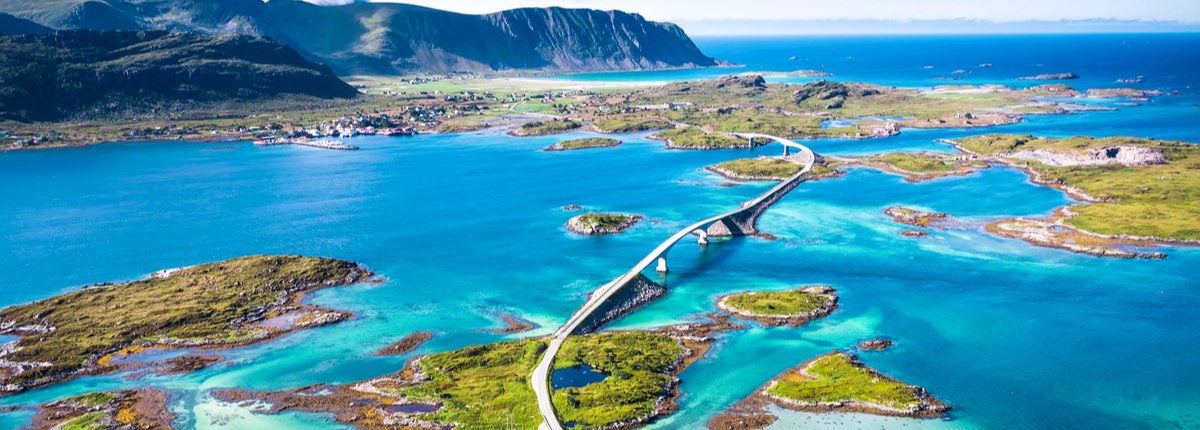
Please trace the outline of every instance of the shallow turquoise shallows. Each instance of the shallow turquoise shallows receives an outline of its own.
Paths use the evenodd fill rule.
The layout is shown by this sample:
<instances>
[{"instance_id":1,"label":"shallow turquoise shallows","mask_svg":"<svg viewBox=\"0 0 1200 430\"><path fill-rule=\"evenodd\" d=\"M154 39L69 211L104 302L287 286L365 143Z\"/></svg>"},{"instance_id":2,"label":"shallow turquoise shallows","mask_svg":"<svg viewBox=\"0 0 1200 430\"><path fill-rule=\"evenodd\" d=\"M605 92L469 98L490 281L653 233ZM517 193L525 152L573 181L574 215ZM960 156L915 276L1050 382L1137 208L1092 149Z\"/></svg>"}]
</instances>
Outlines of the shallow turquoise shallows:
<instances>
[{"instance_id":1,"label":"shallow turquoise shallows","mask_svg":"<svg viewBox=\"0 0 1200 430\"><path fill-rule=\"evenodd\" d=\"M247 143L152 142L0 153L0 306L30 302L92 282L137 279L154 271L252 254L294 253L358 260L388 279L384 284L325 289L312 296L317 304L356 312L357 319L225 353L231 363L186 375L127 381L119 375L84 378L0 400L0 405L32 405L83 392L147 385L169 390L180 429L341 428L328 415L292 413L266 417L209 398L211 388L287 389L315 383L345 383L392 373L416 355L554 331L596 287L623 273L662 239L690 222L725 211L766 190L769 184L717 187L724 180L702 170L708 164L753 155L748 151L669 151L640 135L619 136L628 143L615 148L564 152L539 151L568 136L518 138L490 133L354 138L361 151L335 151L293 146L257 147ZM759 227L781 239L741 238L717 241L703 249L687 241L670 252L667 296L613 326L634 329L690 320L712 310L716 295L737 291L828 284L840 290L840 310L801 329L753 327L723 334L710 356L682 373L681 410L653 426L672 429L693 429L776 374L814 356L880 335L897 341L893 350L861 354L864 362L906 382L921 385L954 407L949 419L918 421L853 414L809 414L781 411L777 428L1042 428L1147 429L1200 427L1200 248L1166 248L1167 260L1104 260L987 235L977 225L1003 216L1041 216L1071 200L1058 191L1034 185L1019 171L997 167L966 177L912 184L885 173L856 168L842 178L804 183L763 216ZM1183 93L1115 111L1029 118L1025 123L985 130L906 131L893 139L807 141L818 153L850 155L889 151L952 150L935 140L994 131L1048 135L1132 135L1200 141L1200 108L1195 107L1200 36L1120 36L1155 49L1113 53L1092 64L1035 67L1058 59L1057 50L1006 52L1012 76L1069 70L1083 76L1148 75L1147 84ZM700 41L706 51L742 63L759 57L763 68L785 71L806 46L838 46L830 40L764 39L767 50L738 50L725 39ZM597 210L645 214L648 220L621 236L579 237L565 230L570 203ZM951 213L970 226L906 239L882 210L897 203ZM952 53L911 48L913 67L896 68L893 84L933 85L920 62L952 67ZM375 357L371 353L419 329L435 332L433 340L403 357ZM507 312L540 324L535 332L507 336L488 333ZM33 413L26 409L0 414L0 429L25 425ZM1191 67L1156 61L1162 44L1189 49L1174 52ZM982 38L977 43L1025 49L1024 39ZM878 51L896 58L895 50L930 43L900 39ZM881 43L871 38L846 38L847 45ZM853 60L878 65L864 49ZM872 77L874 66L843 74ZM776 154L781 149L768 145L753 154ZM1064 47L1072 38L1043 36ZM1110 86L1097 78L1079 87ZM945 38L952 44L977 40Z\"/></svg>"}]
</instances>

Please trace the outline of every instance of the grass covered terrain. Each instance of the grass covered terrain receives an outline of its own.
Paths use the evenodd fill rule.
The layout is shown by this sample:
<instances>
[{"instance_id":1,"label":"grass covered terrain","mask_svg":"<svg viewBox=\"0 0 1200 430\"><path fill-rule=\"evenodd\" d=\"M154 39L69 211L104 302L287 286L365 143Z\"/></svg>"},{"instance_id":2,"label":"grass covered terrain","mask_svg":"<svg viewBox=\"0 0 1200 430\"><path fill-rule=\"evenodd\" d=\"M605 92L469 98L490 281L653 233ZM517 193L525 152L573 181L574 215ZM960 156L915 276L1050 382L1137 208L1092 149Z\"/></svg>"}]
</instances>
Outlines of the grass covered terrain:
<instances>
[{"instance_id":1,"label":"grass covered terrain","mask_svg":"<svg viewBox=\"0 0 1200 430\"><path fill-rule=\"evenodd\" d=\"M527 123L518 128L516 134L522 136L538 136L562 133L574 130L582 127L582 124L576 121L568 120L550 120L548 121L536 121Z\"/></svg>"},{"instance_id":2,"label":"grass covered terrain","mask_svg":"<svg viewBox=\"0 0 1200 430\"><path fill-rule=\"evenodd\" d=\"M24 372L3 374L3 383L24 387L50 382L76 371L95 366L99 357L133 344L163 344L186 343L202 344L235 343L259 339L264 333L248 324L295 293L325 286L342 285L355 281L366 272L352 262L331 259L296 256L251 256L181 269L168 275L109 286L88 288L32 303L0 309L0 320L10 324L3 333L19 336L18 348L4 356L5 360L17 362L45 362L45 366L33 366Z\"/></svg>"},{"instance_id":3,"label":"grass covered terrain","mask_svg":"<svg viewBox=\"0 0 1200 430\"><path fill-rule=\"evenodd\" d=\"M733 160L713 165L712 169L723 175L732 179L751 180L787 179L799 173L805 166L784 159L771 157L759 157Z\"/></svg>"},{"instance_id":4,"label":"grass covered terrain","mask_svg":"<svg viewBox=\"0 0 1200 430\"><path fill-rule=\"evenodd\" d=\"M747 292L729 295L723 301L725 305L735 310L759 315L778 316L788 316L804 314L813 312L826 305L827 301L833 296L827 292L821 290L801 289L784 291Z\"/></svg>"},{"instance_id":5,"label":"grass covered terrain","mask_svg":"<svg viewBox=\"0 0 1200 430\"><path fill-rule=\"evenodd\" d=\"M607 133L627 133L671 128L673 124L669 122L661 120L649 118L625 117L621 118L613 118L597 120L593 124L599 131Z\"/></svg>"},{"instance_id":6,"label":"grass covered terrain","mask_svg":"<svg viewBox=\"0 0 1200 430\"><path fill-rule=\"evenodd\" d=\"M442 402L443 408L419 419L442 423L456 423L462 429L535 428L541 421L533 391L529 384L529 377L546 347L544 339L528 339L469 347L423 357L419 363L426 376L426 381L417 385L394 389L414 401ZM671 380L672 365L685 351L671 336L641 332L614 332L568 338L554 367L559 369L585 363L610 374L605 380L582 387L556 391L553 396L557 410L564 421L573 422L580 428L593 428L650 416L657 400L664 395Z\"/></svg>"},{"instance_id":7,"label":"grass covered terrain","mask_svg":"<svg viewBox=\"0 0 1200 430\"><path fill-rule=\"evenodd\" d=\"M888 153L870 157L866 160L887 164L904 171L915 173L931 173L950 172L965 166L986 167L986 163L978 161L963 161L956 159L955 154L922 152L923 153Z\"/></svg>"},{"instance_id":8,"label":"grass covered terrain","mask_svg":"<svg viewBox=\"0 0 1200 430\"><path fill-rule=\"evenodd\" d=\"M572 150L611 147L622 144L620 140L609 138L582 138L563 141L549 147L545 150L555 151Z\"/></svg>"},{"instance_id":9,"label":"grass covered terrain","mask_svg":"<svg viewBox=\"0 0 1200 430\"><path fill-rule=\"evenodd\" d=\"M748 146L748 142L742 139L718 133L710 133L696 127L684 127L664 131L657 133L651 137L667 141L669 148L684 149L719 149L744 148Z\"/></svg>"},{"instance_id":10,"label":"grass covered terrain","mask_svg":"<svg viewBox=\"0 0 1200 430\"><path fill-rule=\"evenodd\" d=\"M1185 142L1119 137L1102 138L1078 137L1054 139L1015 135L987 135L962 139L958 143L963 149L997 158L1009 164L1027 168L1037 173L1039 182L1073 188L1097 200L1089 204L1070 208L1076 215L1064 220L1069 225L1097 234L1145 236L1171 240L1200 240L1200 146ZM1084 155L1095 149L1112 148L1117 146L1150 148L1162 153L1165 160L1163 164L1125 165L1115 163L1082 165L1050 165L1038 161L1014 158L1009 155L1017 152L1039 150L1054 153Z\"/></svg>"},{"instance_id":11,"label":"grass covered terrain","mask_svg":"<svg viewBox=\"0 0 1200 430\"><path fill-rule=\"evenodd\" d=\"M835 404L854 401L863 411L905 415L914 415L923 410L944 410L945 406L925 394L921 388L909 385L886 376L864 365L851 355L839 352L834 352L814 359L796 369L792 369L776 378L774 382L766 391L768 395L784 400L784 406L815 407L825 404Z\"/></svg>"}]
</instances>

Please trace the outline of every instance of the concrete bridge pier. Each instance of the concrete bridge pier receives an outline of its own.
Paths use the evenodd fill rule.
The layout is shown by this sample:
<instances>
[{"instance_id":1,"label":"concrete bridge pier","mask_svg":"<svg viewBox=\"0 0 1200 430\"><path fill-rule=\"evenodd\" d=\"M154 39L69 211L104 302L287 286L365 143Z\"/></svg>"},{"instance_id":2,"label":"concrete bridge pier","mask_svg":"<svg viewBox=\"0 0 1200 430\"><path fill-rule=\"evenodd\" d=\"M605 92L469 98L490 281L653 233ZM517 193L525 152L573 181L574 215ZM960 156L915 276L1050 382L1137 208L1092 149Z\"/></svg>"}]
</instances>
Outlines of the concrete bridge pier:
<instances>
[{"instance_id":1,"label":"concrete bridge pier","mask_svg":"<svg viewBox=\"0 0 1200 430\"><path fill-rule=\"evenodd\" d=\"M707 239L708 235L707 231L703 229L698 229L693 231L693 234L697 234L699 236L698 243L700 245L706 245L709 243Z\"/></svg>"},{"instance_id":2,"label":"concrete bridge pier","mask_svg":"<svg viewBox=\"0 0 1200 430\"><path fill-rule=\"evenodd\" d=\"M668 271L667 263L665 257L659 257L658 260L656 271L660 273L667 273Z\"/></svg>"},{"instance_id":3,"label":"concrete bridge pier","mask_svg":"<svg viewBox=\"0 0 1200 430\"><path fill-rule=\"evenodd\" d=\"M786 145L783 145L783 156L785 156L786 157L790 155L790 147Z\"/></svg>"}]
</instances>

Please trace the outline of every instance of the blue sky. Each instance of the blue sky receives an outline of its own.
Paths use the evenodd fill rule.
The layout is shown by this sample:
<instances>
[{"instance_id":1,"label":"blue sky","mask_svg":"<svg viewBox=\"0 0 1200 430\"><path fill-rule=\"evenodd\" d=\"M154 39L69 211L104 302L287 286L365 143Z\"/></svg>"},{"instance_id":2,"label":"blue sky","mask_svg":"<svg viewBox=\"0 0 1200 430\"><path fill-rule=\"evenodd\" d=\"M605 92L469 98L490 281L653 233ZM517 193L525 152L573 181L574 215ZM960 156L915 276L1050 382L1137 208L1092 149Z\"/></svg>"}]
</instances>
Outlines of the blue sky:
<instances>
[{"instance_id":1,"label":"blue sky","mask_svg":"<svg viewBox=\"0 0 1200 430\"><path fill-rule=\"evenodd\" d=\"M517 7L534 7L555 6L621 10L639 13L650 19L680 23L692 34L721 34L739 31L740 24L753 25L762 24L757 33L805 32L788 23L817 21L829 23L820 32L839 32L837 22L883 20L909 24L907 28L920 29L924 22L937 20L982 21L1005 23L1033 21L1092 21L1093 25L1112 24L1127 31L1154 31L1159 28L1189 27L1193 32L1200 28L1200 0L856 0L742 0L734 2L727 0L406 0L398 2L415 4L467 13L484 13ZM308 0L323 3L344 3L352 0ZM1027 31L1046 31L1042 27L1054 28L1051 22ZM851 30L856 28L855 22L846 23ZM968 24L961 27L964 32L971 28ZM1135 26L1130 21L1142 22Z\"/></svg>"}]
</instances>

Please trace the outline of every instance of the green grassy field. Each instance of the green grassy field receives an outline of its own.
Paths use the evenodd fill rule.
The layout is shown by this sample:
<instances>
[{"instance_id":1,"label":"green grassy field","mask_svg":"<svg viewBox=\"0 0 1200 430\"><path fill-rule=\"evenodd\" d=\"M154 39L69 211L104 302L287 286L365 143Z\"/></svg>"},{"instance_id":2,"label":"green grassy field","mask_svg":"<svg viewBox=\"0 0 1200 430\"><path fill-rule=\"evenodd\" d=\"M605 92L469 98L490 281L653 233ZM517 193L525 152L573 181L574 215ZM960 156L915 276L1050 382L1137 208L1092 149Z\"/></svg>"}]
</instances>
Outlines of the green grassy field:
<instances>
[{"instance_id":1,"label":"green grassy field","mask_svg":"<svg viewBox=\"0 0 1200 430\"><path fill-rule=\"evenodd\" d=\"M677 128L656 133L654 136L660 139L667 140L672 147L692 149L718 149L741 148L747 147L748 143L742 139L716 133L709 133L696 127L686 127L682 128Z\"/></svg>"},{"instance_id":2,"label":"green grassy field","mask_svg":"<svg viewBox=\"0 0 1200 430\"><path fill-rule=\"evenodd\" d=\"M904 409L921 404L921 400L917 395L914 387L886 377L858 362L851 355L835 352L814 359L806 371L813 379L789 371L777 379L777 383L767 391L770 395L793 401L808 403L821 403L853 401L875 404L891 408Z\"/></svg>"},{"instance_id":3,"label":"green grassy field","mask_svg":"<svg viewBox=\"0 0 1200 430\"><path fill-rule=\"evenodd\" d=\"M582 124L576 121L568 120L549 120L547 121L536 121L527 123L518 128L518 133L523 136L538 136L562 133L571 131L581 128Z\"/></svg>"},{"instance_id":4,"label":"green grassy field","mask_svg":"<svg viewBox=\"0 0 1200 430\"><path fill-rule=\"evenodd\" d=\"M764 178L787 179L800 172L804 166L793 162L778 158L758 157L733 160L717 164L713 168L732 173L740 177L753 178Z\"/></svg>"},{"instance_id":5,"label":"green grassy field","mask_svg":"<svg viewBox=\"0 0 1200 430\"><path fill-rule=\"evenodd\" d=\"M248 338L255 334L252 329L235 327L235 322L295 291L342 282L357 267L354 263L340 260L295 256L251 256L186 268L166 277L153 278L104 287L95 287L64 294L45 300L0 310L0 319L18 326L41 325L55 328L46 334L22 336L18 342L20 348L7 356L7 360L51 363L7 378L4 383L24 384L35 383L41 379L82 368L103 355L137 342L153 343L163 340L221 341Z\"/></svg>"},{"instance_id":6,"label":"green grassy field","mask_svg":"<svg viewBox=\"0 0 1200 430\"><path fill-rule=\"evenodd\" d=\"M1044 180L1067 185L1106 201L1079 206L1071 209L1079 215L1066 219L1068 224L1090 232L1111 235L1125 234L1187 240L1200 240L1200 146L1186 142L1120 137L1101 138L1079 137L1055 139L1013 135L986 135L959 140L959 144L965 149L982 154L995 155L1035 149L1079 153L1088 148L1102 148L1120 145L1150 147L1161 151L1167 160L1165 164L1141 166L1125 166L1114 164L1067 166L1052 166L1036 162L1009 158L1008 162L1029 167L1041 174Z\"/></svg>"},{"instance_id":7,"label":"green grassy field","mask_svg":"<svg viewBox=\"0 0 1200 430\"><path fill-rule=\"evenodd\" d=\"M866 161L888 164L898 169L914 173L937 173L954 171L965 166L986 167L986 163L981 161L962 161L955 159L955 154L943 153L921 152L923 153L892 153L882 154L866 158Z\"/></svg>"},{"instance_id":8,"label":"green grassy field","mask_svg":"<svg viewBox=\"0 0 1200 430\"><path fill-rule=\"evenodd\" d=\"M748 292L729 295L724 300L725 304L735 310L757 315L776 316L788 316L805 314L813 312L825 305L832 295L812 292L804 289L796 289L785 291Z\"/></svg>"},{"instance_id":9,"label":"green grassy field","mask_svg":"<svg viewBox=\"0 0 1200 430\"><path fill-rule=\"evenodd\" d=\"M594 121L594 125L599 131L607 133L627 133L671 128L673 125L669 122L661 120L648 118L637 118L623 117L621 118L611 118Z\"/></svg>"},{"instance_id":10,"label":"green grassy field","mask_svg":"<svg viewBox=\"0 0 1200 430\"><path fill-rule=\"evenodd\" d=\"M469 347L423 357L419 363L429 379L426 383L398 390L412 399L443 402L443 409L422 418L436 422L453 423L464 429L535 428L541 421L535 398L528 379L546 346L544 339L528 339ZM656 400L663 395L670 380L669 367L684 351L670 336L641 332L613 332L568 338L554 367L560 369L586 363L611 375L602 381L582 387L554 391L553 399L560 417L582 429L601 427L614 423L643 417L651 413Z\"/></svg>"}]
</instances>

